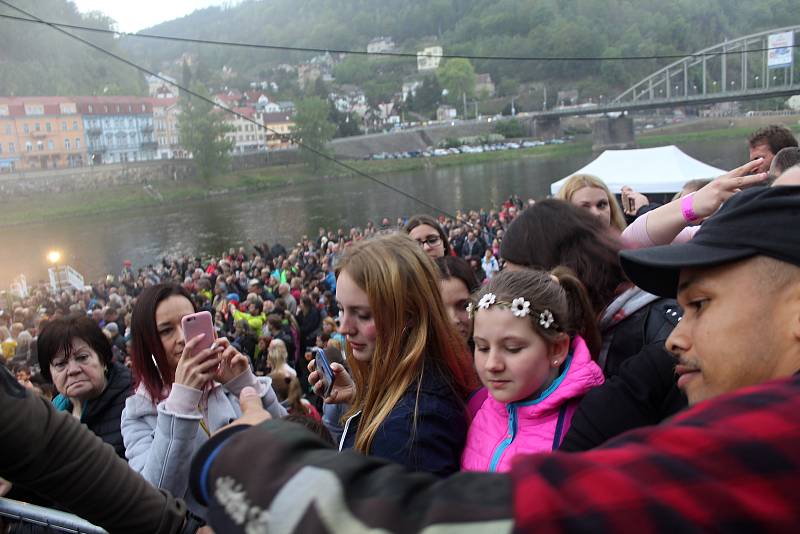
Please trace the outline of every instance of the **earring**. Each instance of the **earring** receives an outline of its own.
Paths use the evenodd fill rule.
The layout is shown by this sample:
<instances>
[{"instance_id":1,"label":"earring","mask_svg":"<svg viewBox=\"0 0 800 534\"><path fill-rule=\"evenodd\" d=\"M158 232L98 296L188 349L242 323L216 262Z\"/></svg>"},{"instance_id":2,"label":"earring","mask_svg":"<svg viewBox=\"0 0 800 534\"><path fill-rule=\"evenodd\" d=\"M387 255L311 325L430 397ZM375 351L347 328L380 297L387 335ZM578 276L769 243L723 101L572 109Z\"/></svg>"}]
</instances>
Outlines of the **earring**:
<instances>
[{"instance_id":1,"label":"earring","mask_svg":"<svg viewBox=\"0 0 800 534\"><path fill-rule=\"evenodd\" d=\"M555 366L559 365L558 364L558 360L553 360L552 363Z\"/></svg>"}]
</instances>

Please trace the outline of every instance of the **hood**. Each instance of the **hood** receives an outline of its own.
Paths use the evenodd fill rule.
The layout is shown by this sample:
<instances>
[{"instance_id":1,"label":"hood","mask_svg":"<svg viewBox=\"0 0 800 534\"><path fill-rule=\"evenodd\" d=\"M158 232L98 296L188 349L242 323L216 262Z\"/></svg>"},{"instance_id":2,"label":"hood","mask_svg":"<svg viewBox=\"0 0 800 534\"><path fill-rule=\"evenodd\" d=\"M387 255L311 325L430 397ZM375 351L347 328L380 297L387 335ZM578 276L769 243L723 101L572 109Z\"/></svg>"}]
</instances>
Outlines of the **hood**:
<instances>
[{"instance_id":1,"label":"hood","mask_svg":"<svg viewBox=\"0 0 800 534\"><path fill-rule=\"evenodd\" d=\"M580 336L576 336L572 342L570 353L564 363L561 374L557 377L549 387L535 398L516 402L508 404L497 401L490 395L486 400L492 405L494 410L501 411L505 417L513 406L517 409L518 419L537 418L557 412L565 402L582 397L590 390L604 383L604 376L602 370L592 359L588 348L585 342Z\"/></svg>"}]
</instances>

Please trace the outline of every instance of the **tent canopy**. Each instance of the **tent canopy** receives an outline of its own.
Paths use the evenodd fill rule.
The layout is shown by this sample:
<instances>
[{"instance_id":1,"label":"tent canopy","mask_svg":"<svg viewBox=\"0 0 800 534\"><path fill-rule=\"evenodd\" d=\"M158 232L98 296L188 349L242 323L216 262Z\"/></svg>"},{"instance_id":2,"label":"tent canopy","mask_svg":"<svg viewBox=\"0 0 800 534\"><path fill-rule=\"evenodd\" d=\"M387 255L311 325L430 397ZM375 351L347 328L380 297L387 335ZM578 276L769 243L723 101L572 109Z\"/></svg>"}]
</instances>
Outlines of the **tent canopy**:
<instances>
[{"instance_id":1,"label":"tent canopy","mask_svg":"<svg viewBox=\"0 0 800 534\"><path fill-rule=\"evenodd\" d=\"M728 172L706 164L687 155L674 145L654 148L623 150L607 150L589 164L551 185L551 192L554 196L569 178L576 174L590 174L596 176L605 182L612 193L620 193L622 186L629 186L640 193L672 193L680 191L685 183L694 179L708 179L717 177Z\"/></svg>"}]
</instances>

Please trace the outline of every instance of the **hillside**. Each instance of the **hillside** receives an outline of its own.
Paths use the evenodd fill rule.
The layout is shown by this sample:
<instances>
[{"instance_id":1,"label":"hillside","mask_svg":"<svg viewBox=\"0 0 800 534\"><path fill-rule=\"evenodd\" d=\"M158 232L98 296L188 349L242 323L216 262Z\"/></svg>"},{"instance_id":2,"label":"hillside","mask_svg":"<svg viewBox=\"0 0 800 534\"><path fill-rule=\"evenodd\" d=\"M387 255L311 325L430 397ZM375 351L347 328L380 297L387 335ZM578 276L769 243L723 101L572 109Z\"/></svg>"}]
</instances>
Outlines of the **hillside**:
<instances>
[{"instance_id":1,"label":"hillside","mask_svg":"<svg viewBox=\"0 0 800 534\"><path fill-rule=\"evenodd\" d=\"M412 52L436 39L448 53L518 56L604 56L688 53L741 35L800 22L800 14L794 0L672 0L448 0L246 0L233 7L211 7L151 28L146 32L204 39L254 42L295 46L364 50L372 37L391 36L400 50ZM45 27L0 20L0 32L4 43L0 50L0 94L97 92L142 91L141 79L127 67L118 65ZM196 60L194 77L217 85L223 64L237 73L225 83L240 87L253 80L276 79L271 69L281 63L297 63L308 60L312 54L177 43L89 34L90 38L152 68L181 77L181 57L187 53ZM665 63L652 61L606 62L521 62L477 61L474 66L477 72L490 72L502 92L514 92L519 82L542 81L554 88L578 88L586 95L612 94ZM102 16L81 16L68 0L17 0L19 4L53 20L107 27L113 22ZM381 90L397 89L396 80L415 71L414 59L373 59L366 66L373 71L373 84L385 83Z\"/></svg>"},{"instance_id":2,"label":"hillside","mask_svg":"<svg viewBox=\"0 0 800 534\"><path fill-rule=\"evenodd\" d=\"M794 0L754 0L750 2L731 0L539 0L251 0L230 8L208 8L152 28L148 32L192 37L300 46L365 49L367 42L377 36L391 36L402 51L414 51L424 42L436 37L448 53L521 56L602 56L670 54L695 51L723 40L800 21ZM648 60L623 63L577 62L511 62L485 61L474 64L478 72L490 72L497 81L510 78L516 81L564 81L584 85L589 92L601 92L625 87L663 64ZM242 77L250 80L267 76L270 66L309 59L309 54L246 50L210 46L155 43L141 39L131 39L123 44L134 56L157 67L180 56L184 52L194 53L203 66L216 71L223 65L233 66ZM405 62L413 73L412 60Z\"/></svg>"},{"instance_id":3,"label":"hillside","mask_svg":"<svg viewBox=\"0 0 800 534\"><path fill-rule=\"evenodd\" d=\"M145 90L143 78L133 69L43 25L0 19L0 95L41 95L142 94ZM98 13L83 15L79 14L74 4L65 0L15 0L14 4L45 19L71 24L108 29L114 21ZM120 51L119 42L110 35L82 32L81 36L89 38L97 44L116 52ZM17 16L21 14L5 6L0 6L0 13Z\"/></svg>"}]
</instances>

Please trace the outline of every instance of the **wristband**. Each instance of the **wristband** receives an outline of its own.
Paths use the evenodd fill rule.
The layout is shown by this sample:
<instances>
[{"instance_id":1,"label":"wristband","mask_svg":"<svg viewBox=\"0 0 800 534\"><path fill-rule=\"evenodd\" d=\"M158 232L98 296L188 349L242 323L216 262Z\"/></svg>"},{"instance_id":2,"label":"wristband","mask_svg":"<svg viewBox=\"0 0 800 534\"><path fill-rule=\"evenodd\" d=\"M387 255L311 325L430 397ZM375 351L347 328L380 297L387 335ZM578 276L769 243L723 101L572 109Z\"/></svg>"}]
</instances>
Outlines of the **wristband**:
<instances>
[{"instance_id":1,"label":"wristband","mask_svg":"<svg viewBox=\"0 0 800 534\"><path fill-rule=\"evenodd\" d=\"M692 223L697 221L701 218L697 216L697 215L693 209L693 198L695 193L693 192L683 197L681 201L681 208L683 217L687 223Z\"/></svg>"}]
</instances>

